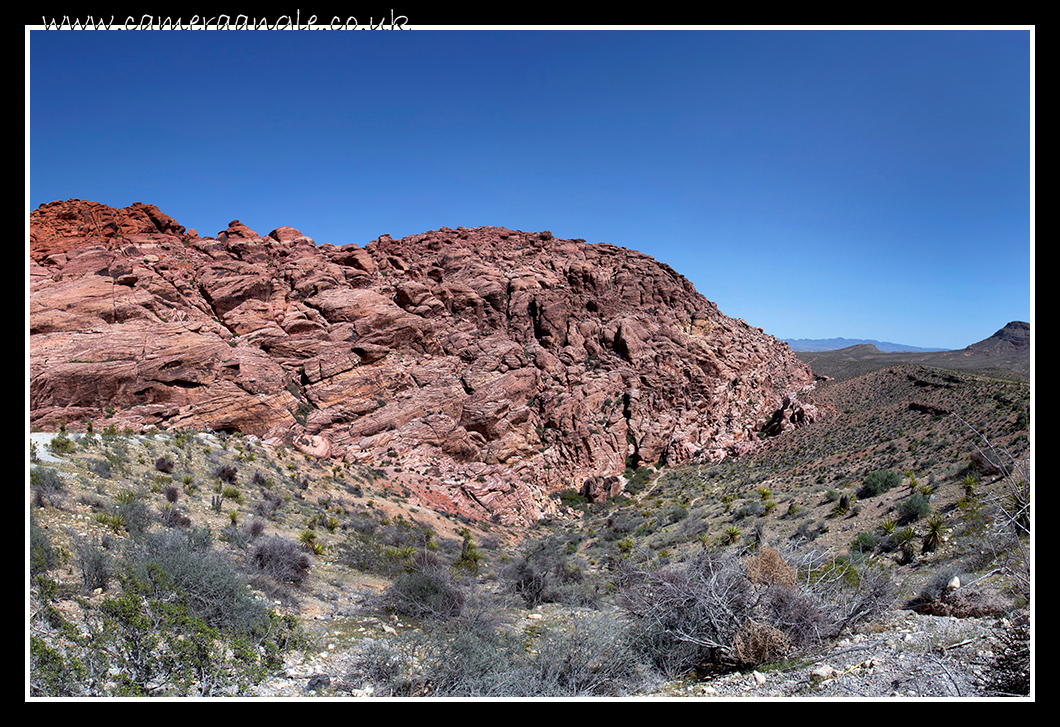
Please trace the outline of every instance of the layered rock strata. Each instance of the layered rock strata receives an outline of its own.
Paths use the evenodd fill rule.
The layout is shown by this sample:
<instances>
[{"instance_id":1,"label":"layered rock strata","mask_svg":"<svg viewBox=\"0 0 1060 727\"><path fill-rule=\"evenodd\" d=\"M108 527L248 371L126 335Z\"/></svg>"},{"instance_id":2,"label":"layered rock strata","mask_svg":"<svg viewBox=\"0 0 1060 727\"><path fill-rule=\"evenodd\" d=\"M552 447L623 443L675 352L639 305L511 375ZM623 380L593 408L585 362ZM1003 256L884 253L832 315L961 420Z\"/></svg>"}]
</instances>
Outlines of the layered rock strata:
<instances>
[{"instance_id":1,"label":"layered rock strata","mask_svg":"<svg viewBox=\"0 0 1060 727\"><path fill-rule=\"evenodd\" d=\"M395 241L386 234L364 246L319 244L289 226L260 235L237 221L210 239L185 228L150 204L114 209L92 202L72 200L46 204L31 213L30 384L31 424L47 428L64 423L236 431L298 447L316 456L396 463L423 475L416 483L471 515L524 523L541 516L553 490L582 487L590 478L615 476L632 466L722 457L728 448L751 442L789 395L811 385L812 375L785 344L740 320L726 317L673 269L635 250L495 227L439 229Z\"/></svg>"}]
</instances>

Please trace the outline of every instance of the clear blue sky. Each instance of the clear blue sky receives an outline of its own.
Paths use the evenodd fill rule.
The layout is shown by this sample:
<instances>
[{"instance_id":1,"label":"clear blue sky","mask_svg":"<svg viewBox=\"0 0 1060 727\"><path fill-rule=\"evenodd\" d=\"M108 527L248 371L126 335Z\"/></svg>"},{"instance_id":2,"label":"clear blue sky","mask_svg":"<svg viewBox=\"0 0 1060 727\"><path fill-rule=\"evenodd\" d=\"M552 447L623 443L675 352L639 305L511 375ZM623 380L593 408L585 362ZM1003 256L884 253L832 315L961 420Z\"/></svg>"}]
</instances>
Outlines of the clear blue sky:
<instances>
[{"instance_id":1,"label":"clear blue sky","mask_svg":"<svg viewBox=\"0 0 1060 727\"><path fill-rule=\"evenodd\" d=\"M957 349L987 337L1011 320L1032 319L1032 39L1030 30L445 31L343 32L307 31L33 31L29 33L27 207L70 197L121 207L137 201L154 204L185 226L212 237L237 218L263 235L282 224L297 227L319 243L364 244L386 232L396 238L442 227L494 225L639 249L681 272L727 315L742 318L780 338L863 338Z\"/></svg>"}]
</instances>

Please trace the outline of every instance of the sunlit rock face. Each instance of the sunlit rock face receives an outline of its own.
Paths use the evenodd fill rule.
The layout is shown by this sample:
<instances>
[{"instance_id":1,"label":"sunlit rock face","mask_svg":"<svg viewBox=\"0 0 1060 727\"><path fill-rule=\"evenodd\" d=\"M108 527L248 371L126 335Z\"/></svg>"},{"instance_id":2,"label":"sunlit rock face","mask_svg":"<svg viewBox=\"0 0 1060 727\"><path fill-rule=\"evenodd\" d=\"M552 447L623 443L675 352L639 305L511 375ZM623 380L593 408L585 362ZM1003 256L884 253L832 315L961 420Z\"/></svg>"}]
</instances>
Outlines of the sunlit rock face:
<instances>
[{"instance_id":1,"label":"sunlit rock face","mask_svg":"<svg viewBox=\"0 0 1060 727\"><path fill-rule=\"evenodd\" d=\"M810 385L813 376L785 344L738 319L728 318L672 268L634 250L496 227L441 229L393 241L387 234L363 246L319 244L290 226L260 235L237 221L211 239L188 230L150 204L118 209L72 199L43 205L31 213L30 383L32 424L46 428L90 420L97 426L189 428L237 431L295 446L315 456L375 461L395 456L465 503L468 513L509 522L530 522L554 506L547 494L644 464L673 464L747 449L786 398Z\"/></svg>"}]
</instances>

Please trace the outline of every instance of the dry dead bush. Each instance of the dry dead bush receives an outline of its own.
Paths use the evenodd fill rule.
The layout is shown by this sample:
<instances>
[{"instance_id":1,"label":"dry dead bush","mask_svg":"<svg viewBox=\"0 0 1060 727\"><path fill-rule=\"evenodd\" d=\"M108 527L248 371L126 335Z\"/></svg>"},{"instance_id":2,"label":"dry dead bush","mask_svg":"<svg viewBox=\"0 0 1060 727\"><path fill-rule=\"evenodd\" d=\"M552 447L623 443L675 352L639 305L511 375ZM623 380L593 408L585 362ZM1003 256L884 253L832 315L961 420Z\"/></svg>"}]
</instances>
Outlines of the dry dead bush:
<instances>
[{"instance_id":1,"label":"dry dead bush","mask_svg":"<svg viewBox=\"0 0 1060 727\"><path fill-rule=\"evenodd\" d=\"M761 548L745 560L748 576L753 584L770 586L774 585L790 587L795 583L797 574L794 568L787 564L778 551L771 547L766 546Z\"/></svg>"},{"instance_id":2,"label":"dry dead bush","mask_svg":"<svg viewBox=\"0 0 1060 727\"><path fill-rule=\"evenodd\" d=\"M782 631L767 623L750 620L734 635L732 647L733 655L738 663L749 666L754 666L765 663L776 661L786 655L792 649L792 640Z\"/></svg>"},{"instance_id":3,"label":"dry dead bush","mask_svg":"<svg viewBox=\"0 0 1060 727\"><path fill-rule=\"evenodd\" d=\"M775 550L765 548L750 557L736 551L705 552L681 565L623 574L622 604L632 627L633 643L647 661L669 677L678 676L703 665L743 668L773 661L798 648L808 647L839 635L848 626L875 618L893 602L893 584L886 573L860 563L808 561L792 567Z\"/></svg>"}]
</instances>

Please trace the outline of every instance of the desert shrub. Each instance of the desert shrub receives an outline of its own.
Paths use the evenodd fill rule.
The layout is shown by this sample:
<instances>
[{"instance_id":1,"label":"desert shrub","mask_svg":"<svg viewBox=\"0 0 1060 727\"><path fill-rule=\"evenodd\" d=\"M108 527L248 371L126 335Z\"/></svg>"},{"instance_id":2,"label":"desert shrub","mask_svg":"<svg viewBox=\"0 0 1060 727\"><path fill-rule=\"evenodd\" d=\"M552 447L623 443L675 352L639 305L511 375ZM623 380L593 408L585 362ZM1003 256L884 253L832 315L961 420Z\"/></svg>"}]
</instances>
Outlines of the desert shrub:
<instances>
[{"instance_id":1,"label":"desert shrub","mask_svg":"<svg viewBox=\"0 0 1060 727\"><path fill-rule=\"evenodd\" d=\"M251 539L255 539L259 537L264 533L265 523L259 519L253 518L247 527L247 532Z\"/></svg>"},{"instance_id":2,"label":"desert shrub","mask_svg":"<svg viewBox=\"0 0 1060 727\"><path fill-rule=\"evenodd\" d=\"M588 498L576 490L572 489L565 489L556 493L555 497L565 506L575 509L580 509L584 510L589 504Z\"/></svg>"},{"instance_id":3,"label":"desert shrub","mask_svg":"<svg viewBox=\"0 0 1060 727\"><path fill-rule=\"evenodd\" d=\"M212 471L211 476L225 483L234 484L236 481L238 471L235 466L228 464L220 464Z\"/></svg>"},{"instance_id":4,"label":"desert shrub","mask_svg":"<svg viewBox=\"0 0 1060 727\"><path fill-rule=\"evenodd\" d=\"M901 482L901 474L890 470L878 470L872 472L866 476L858 493L858 497L865 498L873 497L884 493L898 486Z\"/></svg>"},{"instance_id":5,"label":"desert shrub","mask_svg":"<svg viewBox=\"0 0 1060 727\"><path fill-rule=\"evenodd\" d=\"M267 611L265 603L251 596L234 563L212 547L212 537L207 529L200 528L189 531L168 531L146 537L140 545L124 555L120 577L124 589L132 587L149 593L152 598L181 600L191 615L203 619L210 627L251 633L265 624Z\"/></svg>"},{"instance_id":6,"label":"desert shrub","mask_svg":"<svg viewBox=\"0 0 1060 727\"><path fill-rule=\"evenodd\" d=\"M522 691L513 696L532 697L573 697L610 696L624 693L635 685L640 677L639 666L629 643L629 633L624 625L607 616L597 614L575 619L571 624L559 626L545 632L534 645L526 668L520 670L524 675Z\"/></svg>"},{"instance_id":7,"label":"desert shrub","mask_svg":"<svg viewBox=\"0 0 1060 727\"><path fill-rule=\"evenodd\" d=\"M154 466L157 471L168 474L173 472L175 468L175 464L173 460L168 457L163 455L155 460Z\"/></svg>"},{"instance_id":8,"label":"desert shrub","mask_svg":"<svg viewBox=\"0 0 1060 727\"><path fill-rule=\"evenodd\" d=\"M676 677L703 665L743 668L778 659L796 647L808 646L833 636L859 620L875 617L891 604L893 585L885 574L846 562L841 567L826 561L779 566L779 555L744 559L735 550L701 552L682 565L624 574L620 601L633 628L633 645L642 658L669 677Z\"/></svg>"},{"instance_id":9,"label":"desert shrub","mask_svg":"<svg viewBox=\"0 0 1060 727\"><path fill-rule=\"evenodd\" d=\"M790 651L792 644L791 639L782 631L768 623L749 620L732 636L732 653L736 663L748 665L756 665L776 661Z\"/></svg>"},{"instance_id":10,"label":"desert shrub","mask_svg":"<svg viewBox=\"0 0 1060 727\"><path fill-rule=\"evenodd\" d=\"M961 576L961 569L959 565L950 564L936 570L928 581L921 590L915 602L924 603L928 603L934 601L945 594L947 586L955 576Z\"/></svg>"},{"instance_id":11,"label":"desert shrub","mask_svg":"<svg viewBox=\"0 0 1060 727\"><path fill-rule=\"evenodd\" d=\"M915 492L898 503L897 508L899 522L904 523L911 523L926 517L930 511L930 505L928 497L919 492Z\"/></svg>"},{"instance_id":12,"label":"desert shrub","mask_svg":"<svg viewBox=\"0 0 1060 727\"><path fill-rule=\"evenodd\" d=\"M607 696L631 691L640 678L638 665L629 647L625 626L609 617L590 616L541 632L520 634L504 629L474 627L461 619L454 620L414 640L394 640L369 644L359 655L348 677L349 682L366 681L373 685L376 696L398 696L515 698Z\"/></svg>"},{"instance_id":13,"label":"desert shrub","mask_svg":"<svg viewBox=\"0 0 1060 727\"><path fill-rule=\"evenodd\" d=\"M261 540L255 547L251 555L251 561L259 571L278 581L298 584L303 582L308 575L311 563L310 555L306 554L299 543L277 536L271 536Z\"/></svg>"},{"instance_id":14,"label":"desert shrub","mask_svg":"<svg viewBox=\"0 0 1060 727\"><path fill-rule=\"evenodd\" d=\"M262 500L255 502L253 509L254 514L264 518L275 519L284 504L284 499L282 495L270 492L265 494Z\"/></svg>"},{"instance_id":15,"label":"desert shrub","mask_svg":"<svg viewBox=\"0 0 1060 727\"><path fill-rule=\"evenodd\" d=\"M191 519L171 502L165 502L159 509L158 519L160 523L167 527L174 528L186 528L191 526Z\"/></svg>"},{"instance_id":16,"label":"desert shrub","mask_svg":"<svg viewBox=\"0 0 1060 727\"><path fill-rule=\"evenodd\" d=\"M187 533L166 533L141 539L123 555L119 572L122 588L118 595L89 608L86 617L87 638L76 641L78 662L84 665L84 677L73 691L82 696L216 696L241 693L246 686L260 682L268 673L283 666L283 652L305 643L296 619L278 616L252 596L230 561L212 549L208 532L200 530Z\"/></svg>"},{"instance_id":17,"label":"desert shrub","mask_svg":"<svg viewBox=\"0 0 1060 727\"><path fill-rule=\"evenodd\" d=\"M747 619L750 609L752 584L732 554L705 553L695 558L682 567L670 567L636 574L621 594L622 605L631 623L636 653L668 677L675 678L704 663L735 663L732 648L733 637Z\"/></svg>"},{"instance_id":18,"label":"desert shrub","mask_svg":"<svg viewBox=\"0 0 1060 727\"><path fill-rule=\"evenodd\" d=\"M350 566L364 572L393 576L412 568L416 557L436 551L438 547L433 529L427 525L403 519L390 520L384 523L367 513L352 513L347 524L349 536L342 548L342 558Z\"/></svg>"},{"instance_id":19,"label":"desert shrub","mask_svg":"<svg viewBox=\"0 0 1060 727\"><path fill-rule=\"evenodd\" d=\"M768 610L768 622L777 628L797 647L809 646L820 643L830 631L825 620L825 615L815 602L813 598L800 590L782 586L771 589L765 606Z\"/></svg>"},{"instance_id":20,"label":"desert shrub","mask_svg":"<svg viewBox=\"0 0 1060 727\"><path fill-rule=\"evenodd\" d=\"M879 535L870 531L865 531L855 537L850 546L850 550L859 553L864 553L873 551L880 543L881 539Z\"/></svg>"},{"instance_id":21,"label":"desert shrub","mask_svg":"<svg viewBox=\"0 0 1060 727\"><path fill-rule=\"evenodd\" d=\"M30 636L30 695L36 697L80 697L82 683L86 674L84 666L76 657L67 657L57 649L51 647L42 639L36 636Z\"/></svg>"},{"instance_id":22,"label":"desert shrub","mask_svg":"<svg viewBox=\"0 0 1060 727\"><path fill-rule=\"evenodd\" d=\"M63 427L51 440L48 445L48 449L55 455L64 455L73 453L77 448L76 444L69 436Z\"/></svg>"},{"instance_id":23,"label":"desert shrub","mask_svg":"<svg viewBox=\"0 0 1060 727\"><path fill-rule=\"evenodd\" d=\"M38 524L35 517L31 515L30 528L30 575L36 575L50 570L58 564L58 555L50 540L45 529Z\"/></svg>"},{"instance_id":24,"label":"desert shrub","mask_svg":"<svg viewBox=\"0 0 1060 727\"><path fill-rule=\"evenodd\" d=\"M408 617L447 620L460 615L465 601L465 594L447 569L429 562L421 562L414 568L398 575L384 596L385 607L389 610Z\"/></svg>"},{"instance_id":25,"label":"desert shrub","mask_svg":"<svg viewBox=\"0 0 1060 727\"><path fill-rule=\"evenodd\" d=\"M688 512L686 508L680 505L672 505L667 511L665 516L667 521L672 524L679 522L688 516Z\"/></svg>"},{"instance_id":26,"label":"desert shrub","mask_svg":"<svg viewBox=\"0 0 1060 727\"><path fill-rule=\"evenodd\" d=\"M653 473L652 469L648 467L638 467L635 471L631 470L626 471L625 475L628 481L624 490L632 495L640 494L650 480Z\"/></svg>"},{"instance_id":27,"label":"desert shrub","mask_svg":"<svg viewBox=\"0 0 1060 727\"><path fill-rule=\"evenodd\" d=\"M106 591L114 575L114 562L113 547L110 539L103 539L96 541L81 538L76 544L76 562L81 573L83 587L87 591L98 589Z\"/></svg>"},{"instance_id":28,"label":"desert shrub","mask_svg":"<svg viewBox=\"0 0 1060 727\"><path fill-rule=\"evenodd\" d=\"M986 670L981 680L981 685L987 695L998 697L1015 697L1030 695L1030 636L1029 621L1022 616L1015 619L1009 624L999 624L994 631L994 637L998 644L986 665Z\"/></svg>"},{"instance_id":29,"label":"desert shrub","mask_svg":"<svg viewBox=\"0 0 1060 727\"><path fill-rule=\"evenodd\" d=\"M550 537L527 546L502 572L502 579L508 592L518 595L526 605L532 607L545 603L562 603L567 605L594 607L599 602L598 584L592 580L583 561L568 554L563 539L559 537Z\"/></svg>"},{"instance_id":30,"label":"desert shrub","mask_svg":"<svg viewBox=\"0 0 1060 727\"><path fill-rule=\"evenodd\" d=\"M759 549L744 561L748 576L753 583L760 585L777 585L789 587L794 584L797 576L796 570L789 565L775 548L766 546Z\"/></svg>"},{"instance_id":31,"label":"desert shrub","mask_svg":"<svg viewBox=\"0 0 1060 727\"><path fill-rule=\"evenodd\" d=\"M86 468L91 472L104 479L111 479L113 472L112 464L109 460L100 458L94 458L86 463Z\"/></svg>"},{"instance_id":32,"label":"desert shrub","mask_svg":"<svg viewBox=\"0 0 1060 727\"><path fill-rule=\"evenodd\" d=\"M124 531L133 536L138 536L144 533L152 519L151 509L140 491L126 490L117 494L110 516L109 523L115 531Z\"/></svg>"},{"instance_id":33,"label":"desert shrub","mask_svg":"<svg viewBox=\"0 0 1060 727\"><path fill-rule=\"evenodd\" d=\"M399 644L392 640L381 641L372 639L359 651L352 663L351 668L345 677L345 681L350 684L365 683L372 686L376 696L408 695L411 691L409 676L412 672L414 660L411 648L403 649Z\"/></svg>"},{"instance_id":34,"label":"desert shrub","mask_svg":"<svg viewBox=\"0 0 1060 727\"><path fill-rule=\"evenodd\" d=\"M30 485L34 498L34 503L39 507L50 505L55 507L61 504L62 496L66 489L62 475L52 468L38 465L33 467L30 472Z\"/></svg>"},{"instance_id":35,"label":"desert shrub","mask_svg":"<svg viewBox=\"0 0 1060 727\"><path fill-rule=\"evenodd\" d=\"M733 518L735 522L750 517L759 517L767 513L767 508L764 502L758 501L753 501L744 504L741 508L734 513Z\"/></svg>"}]
</instances>

